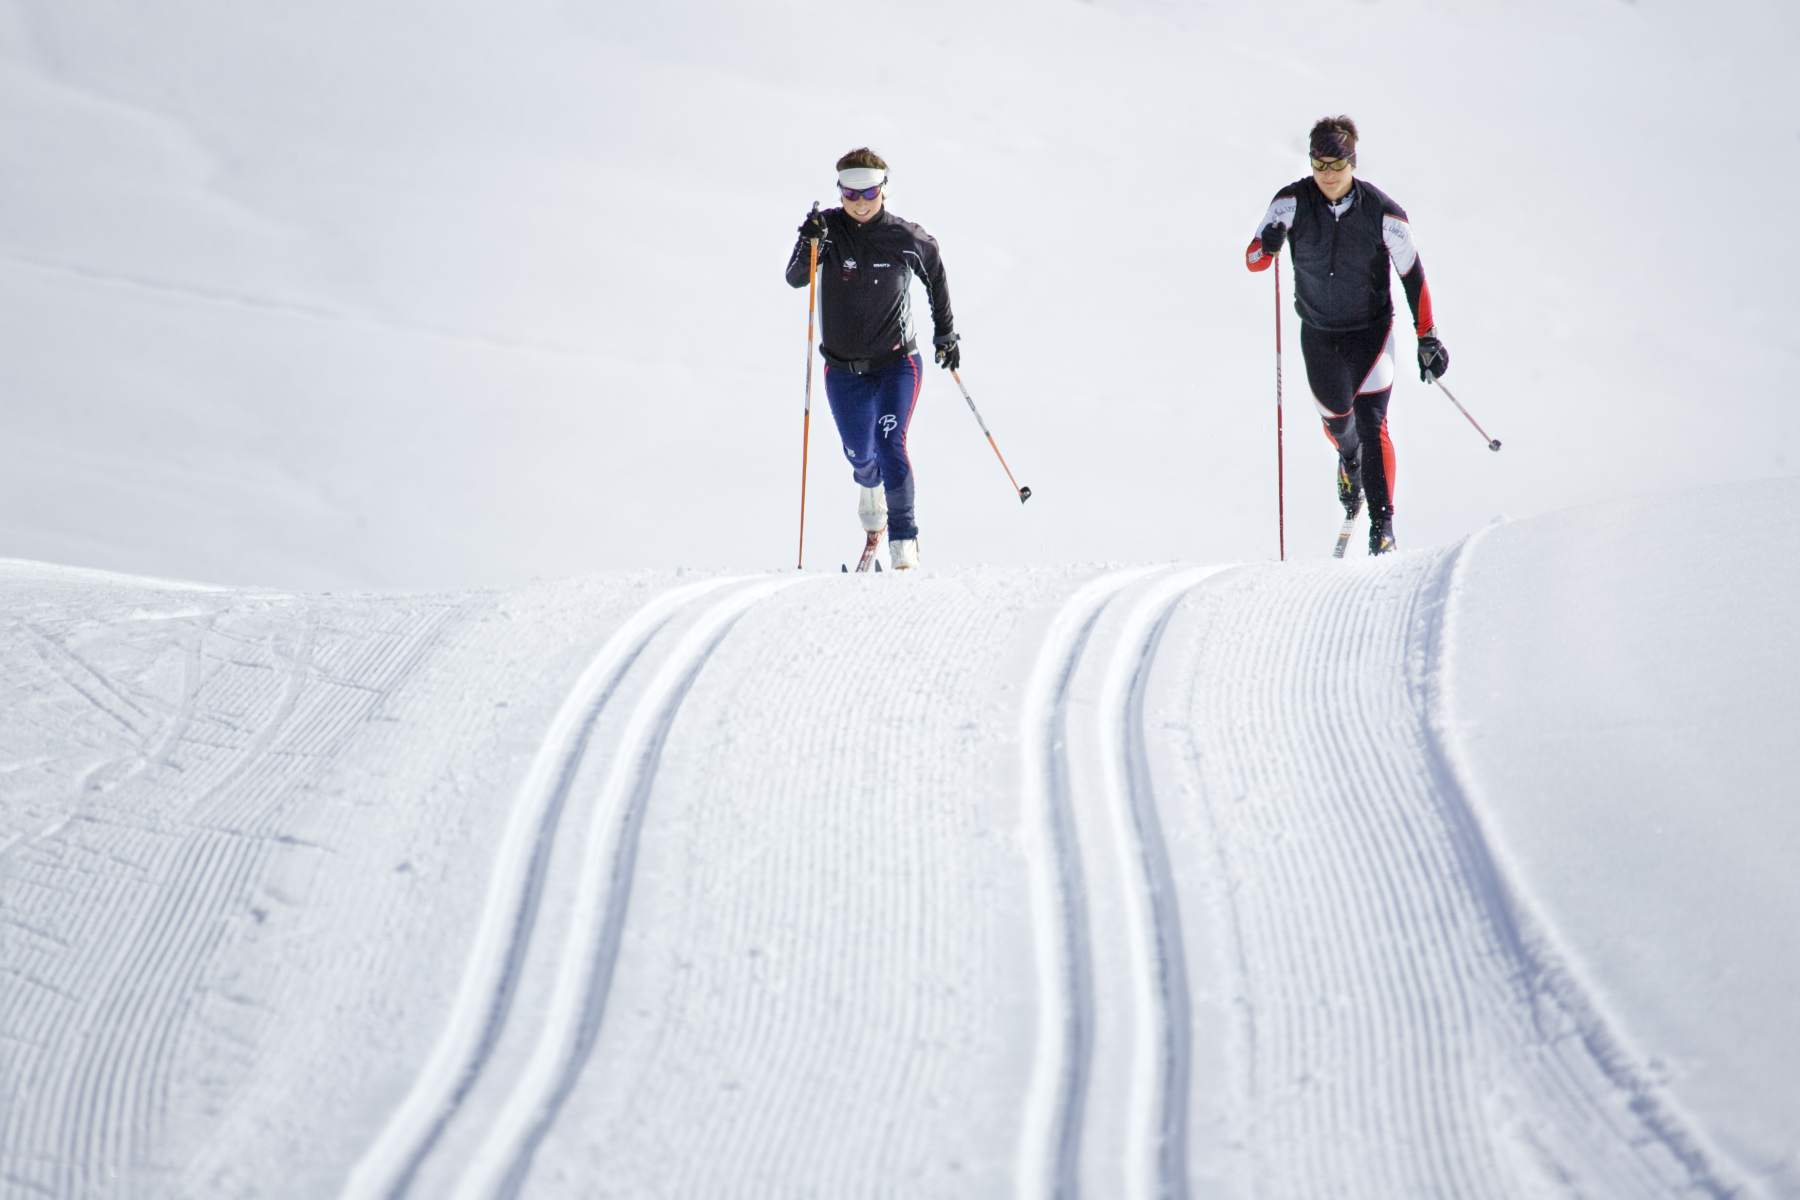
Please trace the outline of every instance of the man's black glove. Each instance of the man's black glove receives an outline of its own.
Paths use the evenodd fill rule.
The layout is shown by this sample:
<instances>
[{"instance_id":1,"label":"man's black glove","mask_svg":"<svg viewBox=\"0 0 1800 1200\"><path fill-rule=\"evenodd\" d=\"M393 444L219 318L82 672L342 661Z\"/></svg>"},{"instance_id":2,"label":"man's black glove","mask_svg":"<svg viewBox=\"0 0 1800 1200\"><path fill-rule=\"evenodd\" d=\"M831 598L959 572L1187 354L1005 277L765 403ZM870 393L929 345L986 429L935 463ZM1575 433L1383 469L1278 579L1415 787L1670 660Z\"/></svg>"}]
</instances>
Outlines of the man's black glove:
<instances>
[{"instance_id":1,"label":"man's black glove","mask_svg":"<svg viewBox=\"0 0 1800 1200\"><path fill-rule=\"evenodd\" d=\"M1273 222L1262 230L1260 237L1261 246L1264 253L1271 256L1279 254L1284 244L1287 231L1285 227L1279 223Z\"/></svg>"},{"instance_id":2,"label":"man's black glove","mask_svg":"<svg viewBox=\"0 0 1800 1200\"><path fill-rule=\"evenodd\" d=\"M1448 352L1434 332L1429 332L1419 338L1417 351L1421 382L1429 383L1447 373L1449 361Z\"/></svg>"},{"instance_id":3,"label":"man's black glove","mask_svg":"<svg viewBox=\"0 0 1800 1200\"><path fill-rule=\"evenodd\" d=\"M822 239L826 237L827 230L823 213L815 210L809 213L797 231L802 239Z\"/></svg>"},{"instance_id":4,"label":"man's black glove","mask_svg":"<svg viewBox=\"0 0 1800 1200\"><path fill-rule=\"evenodd\" d=\"M958 334L950 334L934 340L936 362L942 368L956 370L960 368L960 339Z\"/></svg>"}]
</instances>

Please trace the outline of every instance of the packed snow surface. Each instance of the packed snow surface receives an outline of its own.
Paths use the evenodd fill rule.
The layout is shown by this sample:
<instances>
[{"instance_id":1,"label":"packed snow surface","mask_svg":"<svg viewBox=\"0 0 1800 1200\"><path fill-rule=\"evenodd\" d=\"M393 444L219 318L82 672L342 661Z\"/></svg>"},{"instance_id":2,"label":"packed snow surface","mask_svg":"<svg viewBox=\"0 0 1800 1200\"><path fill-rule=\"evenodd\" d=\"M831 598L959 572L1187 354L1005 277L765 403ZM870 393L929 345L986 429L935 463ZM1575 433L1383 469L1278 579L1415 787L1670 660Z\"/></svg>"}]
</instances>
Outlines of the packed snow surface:
<instances>
[{"instance_id":1,"label":"packed snow surface","mask_svg":"<svg viewBox=\"0 0 1800 1200\"><path fill-rule=\"evenodd\" d=\"M475 594L338 595L209 588L21 562L0 563L0 1196L823 1196L1800 1196L1800 1040L1796 805L1800 550L1783 479L1498 524L1447 547L1334 563L921 570L910 575L630 573Z\"/></svg>"},{"instance_id":2,"label":"packed snow surface","mask_svg":"<svg viewBox=\"0 0 1800 1200\"><path fill-rule=\"evenodd\" d=\"M232 6L205 0L0 0L0 1197L649 1196L1800 1197L1800 887L1800 638L1793 418L1800 227L1779 212L1800 181L1791 81L1800 10L1788 0L1220 5L1184 0L923 0L906 6L449 0ZM909 577L837 575L855 499L815 397L807 572L793 564L805 298L778 280L806 206L830 198L836 156L867 143L892 162L889 205L941 241L972 393L1033 500L1021 509L955 389L931 371L911 431L925 567ZM1289 312L1279 461L1271 279L1240 264L1273 190L1304 173L1306 127L1342 111L1363 127L1358 170L1408 208L1454 367L1447 382L1506 450L1495 456L1396 345L1397 557L1324 559L1338 516Z\"/></svg>"}]
</instances>

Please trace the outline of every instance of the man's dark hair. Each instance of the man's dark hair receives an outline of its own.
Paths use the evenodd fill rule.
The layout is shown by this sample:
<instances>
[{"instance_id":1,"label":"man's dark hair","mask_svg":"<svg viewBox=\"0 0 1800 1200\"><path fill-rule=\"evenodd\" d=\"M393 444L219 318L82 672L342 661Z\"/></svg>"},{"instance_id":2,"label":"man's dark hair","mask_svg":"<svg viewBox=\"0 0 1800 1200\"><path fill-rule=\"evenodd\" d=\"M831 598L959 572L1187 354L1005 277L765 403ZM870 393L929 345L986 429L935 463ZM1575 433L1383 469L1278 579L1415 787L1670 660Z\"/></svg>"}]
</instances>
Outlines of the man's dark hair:
<instances>
[{"instance_id":1,"label":"man's dark hair","mask_svg":"<svg viewBox=\"0 0 1800 1200\"><path fill-rule=\"evenodd\" d=\"M1358 138L1358 132L1354 121L1347 115L1322 117L1312 128L1309 135L1309 146L1314 155L1321 158L1349 157L1355 155Z\"/></svg>"},{"instance_id":2,"label":"man's dark hair","mask_svg":"<svg viewBox=\"0 0 1800 1200\"><path fill-rule=\"evenodd\" d=\"M838 160L835 169L839 171L854 168L868 168L886 171L889 164L872 150L866 147L861 147L849 151Z\"/></svg>"}]
</instances>

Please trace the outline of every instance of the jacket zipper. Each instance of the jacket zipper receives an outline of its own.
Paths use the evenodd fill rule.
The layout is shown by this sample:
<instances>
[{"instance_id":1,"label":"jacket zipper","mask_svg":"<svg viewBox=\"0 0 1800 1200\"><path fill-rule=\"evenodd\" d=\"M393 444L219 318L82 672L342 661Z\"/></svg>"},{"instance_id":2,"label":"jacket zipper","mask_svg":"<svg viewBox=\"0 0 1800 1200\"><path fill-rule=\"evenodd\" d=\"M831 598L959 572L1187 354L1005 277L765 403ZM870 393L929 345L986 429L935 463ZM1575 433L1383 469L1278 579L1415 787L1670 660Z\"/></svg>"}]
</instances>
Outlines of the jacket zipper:
<instances>
[{"instance_id":1,"label":"jacket zipper","mask_svg":"<svg viewBox=\"0 0 1800 1200\"><path fill-rule=\"evenodd\" d=\"M1333 215L1334 221L1331 236L1331 243L1328 260L1328 276L1334 278L1336 253L1341 215L1334 205L1328 205Z\"/></svg>"}]
</instances>

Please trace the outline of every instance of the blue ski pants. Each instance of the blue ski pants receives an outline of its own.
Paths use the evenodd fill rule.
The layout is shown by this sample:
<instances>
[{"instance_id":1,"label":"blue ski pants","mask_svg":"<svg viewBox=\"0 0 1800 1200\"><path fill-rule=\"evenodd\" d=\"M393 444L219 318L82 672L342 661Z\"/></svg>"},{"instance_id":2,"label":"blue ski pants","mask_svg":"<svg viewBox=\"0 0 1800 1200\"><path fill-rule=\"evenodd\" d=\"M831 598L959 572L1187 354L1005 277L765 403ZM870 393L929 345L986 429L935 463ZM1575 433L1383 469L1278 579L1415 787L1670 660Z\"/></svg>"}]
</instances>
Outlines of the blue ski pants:
<instances>
[{"instance_id":1,"label":"blue ski pants","mask_svg":"<svg viewBox=\"0 0 1800 1200\"><path fill-rule=\"evenodd\" d=\"M916 352L888 366L863 374L827 364L823 378L834 421L857 483L864 487L884 486L888 510L888 536L890 541L918 537L914 511L914 480L905 442L922 381L922 358Z\"/></svg>"}]
</instances>

